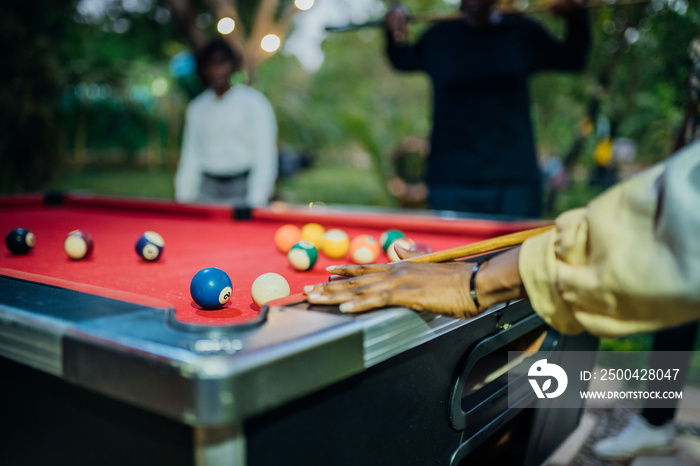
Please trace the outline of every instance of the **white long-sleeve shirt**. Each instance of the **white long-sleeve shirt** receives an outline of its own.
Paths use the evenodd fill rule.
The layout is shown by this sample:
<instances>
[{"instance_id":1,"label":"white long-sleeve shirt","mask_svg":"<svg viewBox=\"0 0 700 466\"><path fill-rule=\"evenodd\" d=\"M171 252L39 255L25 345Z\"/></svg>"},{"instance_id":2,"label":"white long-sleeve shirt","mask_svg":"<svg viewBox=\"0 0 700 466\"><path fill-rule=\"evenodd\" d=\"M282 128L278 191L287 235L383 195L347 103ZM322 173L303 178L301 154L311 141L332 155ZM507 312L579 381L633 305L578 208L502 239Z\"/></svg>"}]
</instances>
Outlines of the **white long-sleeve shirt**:
<instances>
[{"instance_id":1,"label":"white long-sleeve shirt","mask_svg":"<svg viewBox=\"0 0 700 466\"><path fill-rule=\"evenodd\" d=\"M261 93L247 86L236 85L219 98L213 90L208 89L191 101L187 110L181 155L175 179L175 198L181 202L191 202L197 200L203 174L222 176L236 175L248 172L246 202L254 206L267 204L274 190L274 184L278 174L277 125L272 106Z\"/></svg>"},{"instance_id":2,"label":"white long-sleeve shirt","mask_svg":"<svg viewBox=\"0 0 700 466\"><path fill-rule=\"evenodd\" d=\"M522 245L519 261L520 273L534 309L553 327L563 333L577 333L585 330L597 335L614 337L635 333L652 331L700 319L700 142L696 142L662 163L612 188L591 202L587 207L566 212L556 219L556 228L542 235L529 239Z\"/></svg>"}]
</instances>

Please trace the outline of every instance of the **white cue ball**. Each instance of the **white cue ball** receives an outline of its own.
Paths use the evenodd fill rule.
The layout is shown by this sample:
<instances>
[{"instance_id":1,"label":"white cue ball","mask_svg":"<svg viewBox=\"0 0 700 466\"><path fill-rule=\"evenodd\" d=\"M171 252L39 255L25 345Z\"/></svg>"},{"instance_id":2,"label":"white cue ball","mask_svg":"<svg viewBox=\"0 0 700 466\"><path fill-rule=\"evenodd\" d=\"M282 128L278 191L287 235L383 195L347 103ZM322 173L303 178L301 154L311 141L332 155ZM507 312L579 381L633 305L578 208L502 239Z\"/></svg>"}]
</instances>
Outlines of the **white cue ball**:
<instances>
[{"instance_id":1,"label":"white cue ball","mask_svg":"<svg viewBox=\"0 0 700 466\"><path fill-rule=\"evenodd\" d=\"M271 273L265 273L256 278L251 287L251 296L256 305L261 307L266 303L272 300L288 296L290 295L290 287L286 279L279 274L270 272Z\"/></svg>"}]
</instances>

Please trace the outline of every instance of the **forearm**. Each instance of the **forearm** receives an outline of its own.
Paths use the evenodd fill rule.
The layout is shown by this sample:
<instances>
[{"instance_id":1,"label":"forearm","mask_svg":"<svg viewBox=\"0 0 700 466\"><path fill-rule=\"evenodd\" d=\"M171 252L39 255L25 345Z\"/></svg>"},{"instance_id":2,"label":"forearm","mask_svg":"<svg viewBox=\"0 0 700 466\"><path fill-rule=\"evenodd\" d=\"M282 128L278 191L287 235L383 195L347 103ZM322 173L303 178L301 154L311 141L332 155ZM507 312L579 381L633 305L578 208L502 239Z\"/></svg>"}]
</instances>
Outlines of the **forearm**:
<instances>
[{"instance_id":1,"label":"forearm","mask_svg":"<svg viewBox=\"0 0 700 466\"><path fill-rule=\"evenodd\" d=\"M549 324L562 333L576 333L584 331L603 336L618 336L661 329L700 318L700 250L697 246L697 232L700 228L700 181L689 174L700 172L700 143L670 158L666 164L657 166L623 182L592 201L587 208L566 212L556 219L556 229L543 235L529 239L522 246L519 265L521 274L534 309Z\"/></svg>"},{"instance_id":2,"label":"forearm","mask_svg":"<svg viewBox=\"0 0 700 466\"><path fill-rule=\"evenodd\" d=\"M387 57L394 68L401 71L416 71L422 69L422 60L417 51L415 45L408 42L405 38L401 41L397 41L395 36L391 31L385 30L386 40L386 45Z\"/></svg>"},{"instance_id":3,"label":"forearm","mask_svg":"<svg viewBox=\"0 0 700 466\"><path fill-rule=\"evenodd\" d=\"M494 257L484 262L480 267L474 280L476 293L479 304L479 310L481 311L495 304L528 297L520 275L518 266L520 247L518 246Z\"/></svg>"}]
</instances>

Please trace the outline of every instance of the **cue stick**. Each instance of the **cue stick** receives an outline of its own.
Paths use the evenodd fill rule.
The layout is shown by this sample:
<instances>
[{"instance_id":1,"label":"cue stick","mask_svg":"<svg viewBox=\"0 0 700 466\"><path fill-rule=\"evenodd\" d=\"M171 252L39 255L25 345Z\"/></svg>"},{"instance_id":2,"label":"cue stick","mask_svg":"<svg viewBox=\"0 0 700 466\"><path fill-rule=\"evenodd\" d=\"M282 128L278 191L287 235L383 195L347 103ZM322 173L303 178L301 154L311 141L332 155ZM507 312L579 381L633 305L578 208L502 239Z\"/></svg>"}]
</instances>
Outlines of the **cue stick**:
<instances>
[{"instance_id":1,"label":"cue stick","mask_svg":"<svg viewBox=\"0 0 700 466\"><path fill-rule=\"evenodd\" d=\"M408 15L407 19L409 23L439 22L457 19L464 16L458 13L445 14L427 13L420 14ZM522 9L512 5L502 5L495 8L496 12L507 14L521 14L538 13L546 11L550 6L550 2L527 6ZM382 18L360 23L351 23L340 26L325 26L325 32L343 32L372 27L383 27L385 20ZM618 6L640 4L649 4L651 0L599 0L583 5L579 8L590 9L602 8L610 6Z\"/></svg>"},{"instance_id":2,"label":"cue stick","mask_svg":"<svg viewBox=\"0 0 700 466\"><path fill-rule=\"evenodd\" d=\"M462 246L426 254L403 260L410 262L443 262L493 251L504 248L521 244L527 239L545 233L551 229L556 225L552 224L545 226L521 231L509 234Z\"/></svg>"}]
</instances>

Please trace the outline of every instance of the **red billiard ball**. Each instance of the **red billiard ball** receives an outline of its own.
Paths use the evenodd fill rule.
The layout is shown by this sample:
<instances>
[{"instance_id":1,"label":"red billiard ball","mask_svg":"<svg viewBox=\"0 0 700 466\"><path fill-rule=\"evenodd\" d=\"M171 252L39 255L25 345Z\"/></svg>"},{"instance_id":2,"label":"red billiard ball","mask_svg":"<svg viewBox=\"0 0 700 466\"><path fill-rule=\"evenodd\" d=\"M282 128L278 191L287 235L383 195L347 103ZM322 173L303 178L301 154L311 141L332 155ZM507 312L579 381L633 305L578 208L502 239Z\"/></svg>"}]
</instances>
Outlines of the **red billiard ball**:
<instances>
[{"instance_id":1,"label":"red billiard ball","mask_svg":"<svg viewBox=\"0 0 700 466\"><path fill-rule=\"evenodd\" d=\"M391 262L395 262L401 260L396 252L395 247L397 245L399 245L405 249L409 250L416 243L408 237L402 237L404 238L399 238L393 241L387 249L387 256Z\"/></svg>"},{"instance_id":2,"label":"red billiard ball","mask_svg":"<svg viewBox=\"0 0 700 466\"><path fill-rule=\"evenodd\" d=\"M5 244L12 254L16 254L16 255L28 253L34 246L36 241L35 236L32 232L24 228L15 228L6 235Z\"/></svg>"},{"instance_id":3,"label":"red billiard ball","mask_svg":"<svg viewBox=\"0 0 700 466\"><path fill-rule=\"evenodd\" d=\"M90 234L80 230L75 230L70 232L64 242L64 249L69 258L76 260L84 259L90 257L93 251L94 243Z\"/></svg>"},{"instance_id":4,"label":"red billiard ball","mask_svg":"<svg viewBox=\"0 0 700 466\"><path fill-rule=\"evenodd\" d=\"M412 252L416 252L422 254L428 254L433 252L433 249L428 245L424 243L418 243L414 245L409 249Z\"/></svg>"}]
</instances>

